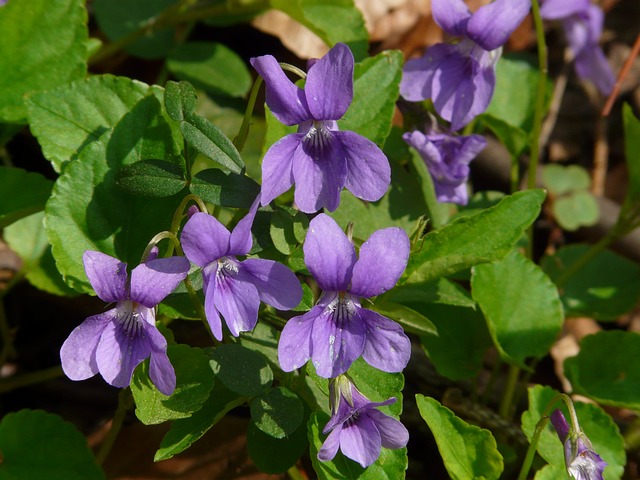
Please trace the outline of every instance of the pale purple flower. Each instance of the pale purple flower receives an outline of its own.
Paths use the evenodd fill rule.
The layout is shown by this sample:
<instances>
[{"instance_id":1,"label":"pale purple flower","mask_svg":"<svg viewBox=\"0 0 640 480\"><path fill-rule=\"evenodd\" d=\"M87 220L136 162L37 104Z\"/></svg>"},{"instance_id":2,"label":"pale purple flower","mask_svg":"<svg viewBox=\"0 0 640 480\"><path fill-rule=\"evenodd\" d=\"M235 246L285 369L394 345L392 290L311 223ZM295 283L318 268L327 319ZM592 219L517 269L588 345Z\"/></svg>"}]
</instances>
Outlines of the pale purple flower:
<instances>
[{"instance_id":1,"label":"pale purple flower","mask_svg":"<svg viewBox=\"0 0 640 480\"><path fill-rule=\"evenodd\" d=\"M254 202L248 214L239 222L231 233L213 216L201 212L193 214L184 226L181 236L181 243L186 256L192 262L202 268L206 318L213 334L218 341L222 339L222 329L221 314L233 336L238 336L240 332L253 330L257 322L260 300L280 310L288 310L298 305L302 297L302 289L294 273L280 263L270 260L250 258L240 261L235 256L248 254L252 247L251 227L259 205L259 196Z\"/></svg>"},{"instance_id":2,"label":"pale purple flower","mask_svg":"<svg viewBox=\"0 0 640 480\"><path fill-rule=\"evenodd\" d=\"M345 44L338 43L322 58L314 62L310 62L304 90L298 87L289 80L274 57L269 55L250 59L251 63L266 82L266 104L279 121L287 125L298 125L297 133L288 135L272 145L265 155L262 164L262 205L267 204L296 184L294 196L298 208L303 212L313 213L324 207L333 212L339 205L341 189L346 188L357 197L369 201L376 201L384 195L390 183L390 166L387 158L376 144L354 132L339 130L336 122L345 114L353 98L353 82L354 60L352 53Z\"/></svg>"},{"instance_id":3,"label":"pale purple flower","mask_svg":"<svg viewBox=\"0 0 640 480\"><path fill-rule=\"evenodd\" d=\"M319 460L326 461L333 459L339 448L345 456L357 462L365 468L374 463L380 455L381 447L392 449L402 448L408 443L409 433L402 423L394 418L379 411L377 407L392 404L397 400L393 397L381 402L372 402L361 393L346 376L342 375L330 383L330 400L332 415L329 421L323 430L324 434L331 432L324 442L317 455Z\"/></svg>"},{"instance_id":4,"label":"pale purple flower","mask_svg":"<svg viewBox=\"0 0 640 480\"><path fill-rule=\"evenodd\" d=\"M429 48L421 58L409 60L405 65L400 90L401 96L410 101L420 101L431 98L435 109L440 116L451 123L451 130L458 130L470 122L473 118L486 110L492 97L495 86L495 67L500 56L502 47L527 14L531 4L530 0L497 0L478 9L472 15L462 0L431 0L433 19L448 34L462 38L458 44L439 43Z\"/></svg>"},{"instance_id":5,"label":"pale purple flower","mask_svg":"<svg viewBox=\"0 0 640 480\"><path fill-rule=\"evenodd\" d=\"M425 162L433 180L437 201L442 202L449 202L464 205L468 202L467 180L469 175L469 164L487 144L486 140L480 135L458 136L447 133L425 133L418 131L404 133L403 139L418 151Z\"/></svg>"},{"instance_id":6,"label":"pale purple flower","mask_svg":"<svg viewBox=\"0 0 640 480\"><path fill-rule=\"evenodd\" d=\"M555 410L551 415L550 419L565 449L565 462L568 473L576 480L603 480L603 472L607 464L594 450L588 438L576 424L577 431L570 428L563 414L560 410Z\"/></svg>"},{"instance_id":7,"label":"pale purple flower","mask_svg":"<svg viewBox=\"0 0 640 480\"><path fill-rule=\"evenodd\" d=\"M604 19L604 15L600 7L589 0L543 0L540 11L542 18L549 20L561 20L569 47L574 55L574 67L578 76L583 79L592 81L603 95L608 95L612 90L615 83L615 77L607 60L598 42L601 36Z\"/></svg>"},{"instance_id":8,"label":"pale purple flower","mask_svg":"<svg viewBox=\"0 0 640 480\"><path fill-rule=\"evenodd\" d=\"M64 372L71 380L83 380L100 373L107 383L122 388L129 385L135 367L147 358L150 358L149 374L152 381L161 393L171 396L176 384L175 372L167 356L167 341L155 326L155 308L186 276L189 269L189 261L183 257L152 259L134 268L129 279L126 264L108 255L94 251L86 251L83 256L84 268L91 285L100 299L109 303L116 303L115 307L103 313L89 317L80 325L73 330L62 346L60 355Z\"/></svg>"},{"instance_id":9,"label":"pale purple flower","mask_svg":"<svg viewBox=\"0 0 640 480\"><path fill-rule=\"evenodd\" d=\"M400 325L374 311L362 308L359 299L377 296L393 287L405 269L409 254L409 239L401 228L391 227L376 231L360 248L360 255L357 259L354 246L332 218L322 213L311 221L304 245L305 264L323 292L317 304L306 314L290 319L284 327L278 346L279 363L284 371L291 371L302 366L311 358L318 375L327 378L332 378L347 371L351 364L361 355L370 365L387 372L400 372L407 365L410 355L410 341Z\"/></svg>"}]
</instances>

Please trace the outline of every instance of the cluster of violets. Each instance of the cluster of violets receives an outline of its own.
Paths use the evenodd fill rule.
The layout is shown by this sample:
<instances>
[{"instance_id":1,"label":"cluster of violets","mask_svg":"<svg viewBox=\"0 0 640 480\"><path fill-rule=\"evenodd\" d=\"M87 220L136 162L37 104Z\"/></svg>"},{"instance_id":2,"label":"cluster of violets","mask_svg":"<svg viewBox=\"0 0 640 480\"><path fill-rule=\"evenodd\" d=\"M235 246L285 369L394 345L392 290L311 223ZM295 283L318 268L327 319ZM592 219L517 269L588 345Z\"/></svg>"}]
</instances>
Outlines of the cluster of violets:
<instances>
[{"instance_id":1,"label":"cluster of violets","mask_svg":"<svg viewBox=\"0 0 640 480\"><path fill-rule=\"evenodd\" d=\"M204 212L190 213L179 238L185 257L158 258L155 246L146 260L127 274L127 264L100 252L86 251L83 258L85 272L98 297L116 307L88 318L72 332L61 348L62 367L69 378L80 381L99 373L111 386L128 387L135 368L149 357L149 377L160 392L171 396L176 384L175 372L167 355L167 341L155 325L155 307L185 279L193 264L202 269L205 317L216 340L223 340L223 322L233 337L256 327L260 301L282 311L297 307L303 294L297 275L276 261L246 257L252 248L251 228L258 209L294 186L295 203L302 212L313 214L324 208L330 211L337 209L343 187L365 201L379 200L390 186L390 162L376 144L354 132L339 130L337 123L348 110L353 97L354 58L346 44L336 44L322 59L310 60L304 90L289 80L275 58L269 55L251 59L251 63L265 81L267 106L284 125L298 125L298 131L274 143L263 158L261 194L231 232L214 217ZM407 265L410 247L406 232L394 227L378 230L356 251L352 242L332 218L320 212L311 220L303 248L306 266L323 292L310 312L290 319L282 331L278 348L279 363L284 372L302 368L310 359L318 375L330 380L330 403L332 415L323 432L328 436L317 456L322 461L333 459L338 450L365 467L375 462L382 448L404 448L409 434L399 421L376 409L394 402L395 397L374 403L363 395L346 375L353 362L360 357L374 367L386 372L402 372L410 358L410 341L399 324L361 305L361 299L375 297L393 288ZM423 58L407 61L401 86L401 95L410 102L431 99L438 114L458 130L487 108L495 86L495 66L505 42L529 11L531 0L497 0L471 14L462 0L431 0L434 19L448 33L461 39L457 44L438 44L428 49ZM487 143L480 135L462 136L435 130L406 132L404 140L419 151L431 172L438 200L466 204L468 164ZM580 28L588 28L581 44L570 42L576 50L576 69L588 70L585 50L593 51L592 39L600 30L589 30L597 16L591 8L578 9L585 2L545 0L543 7L549 18L563 18L570 39L580 37ZM571 444L573 459L584 457L586 441Z\"/></svg>"},{"instance_id":2,"label":"cluster of violets","mask_svg":"<svg viewBox=\"0 0 640 480\"><path fill-rule=\"evenodd\" d=\"M280 310L290 310L298 305L303 297L300 282L292 271L276 261L246 257L252 248L251 229L258 209L294 185L297 208L307 213L337 209L342 188L365 200L378 201L390 186L389 160L375 143L353 132L339 130L336 121L344 115L353 98L354 57L347 46L339 43L322 58L310 63L304 90L289 81L273 56L254 57L251 62L266 82L266 103L279 120L288 125L298 125L298 133L281 138L264 156L262 192L232 231L206 212L189 212L179 240L186 257L157 258L157 248L128 275L126 264L102 252L86 251L83 258L86 275L100 299L117 305L104 313L89 317L72 332L61 348L62 367L69 379L82 380L99 373L111 386L128 387L135 368L149 357L149 377L160 392L171 396L176 384L175 372L167 355L167 341L155 326L155 307L184 280L193 264L202 269L205 317L215 339L223 340L223 322L233 337L256 327L260 301ZM297 370L311 360L318 375L331 379L331 418L323 432L330 434L318 455L321 460L331 460L339 450L365 467L376 461L383 447L398 448L406 446L409 434L399 421L375 409L394 402L395 398L376 403L364 397L345 373L358 357L384 372L402 372L410 358L410 341L399 324L361 305L361 299L374 297L392 289L404 271L409 257L409 239L403 230L393 227L374 232L357 253L352 242L332 218L320 212L311 220L303 248L306 265L323 293L309 313L289 319L281 335L277 354L283 371Z\"/></svg>"},{"instance_id":3,"label":"cluster of violets","mask_svg":"<svg viewBox=\"0 0 640 480\"><path fill-rule=\"evenodd\" d=\"M465 205L468 201L467 183L469 164L486 145L484 138L478 135L463 136L455 134L488 108L496 83L495 71L503 46L531 9L531 0L496 0L480 8L472 14L462 0L431 0L433 19L447 34L457 39L456 43L439 43L428 48L423 57L405 62L400 90L402 97L411 102L430 100L439 116L450 123L450 130L427 127L422 131L418 130L405 133L404 140L419 152L428 167L432 177L438 201ZM583 79L592 81L603 94L609 94L615 82L614 76L598 42L602 31L603 11L589 0L542 0L540 13L545 20L561 20L578 76Z\"/></svg>"}]
</instances>

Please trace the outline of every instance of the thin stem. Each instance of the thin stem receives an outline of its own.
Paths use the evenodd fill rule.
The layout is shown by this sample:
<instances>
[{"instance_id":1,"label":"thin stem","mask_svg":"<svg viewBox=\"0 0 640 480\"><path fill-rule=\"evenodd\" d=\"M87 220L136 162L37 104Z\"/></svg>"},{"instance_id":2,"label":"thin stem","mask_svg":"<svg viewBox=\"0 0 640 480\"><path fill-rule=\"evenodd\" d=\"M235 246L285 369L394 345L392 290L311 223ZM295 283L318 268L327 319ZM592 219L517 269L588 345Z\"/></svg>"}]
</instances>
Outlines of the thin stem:
<instances>
[{"instance_id":1,"label":"thin stem","mask_svg":"<svg viewBox=\"0 0 640 480\"><path fill-rule=\"evenodd\" d=\"M539 141L545 112L546 94L546 87L548 74L547 65L547 48L544 36L544 31L542 19L540 13L539 0L532 0L532 9L536 33L538 53L539 73L536 99L530 145L530 157L528 169L528 188L533 190L536 186L537 168L539 163L540 151Z\"/></svg>"},{"instance_id":2,"label":"thin stem","mask_svg":"<svg viewBox=\"0 0 640 480\"><path fill-rule=\"evenodd\" d=\"M502 418L509 419L511 415L512 403L517 385L520 372L520 368L510 364L507 381L499 407L499 414Z\"/></svg>"},{"instance_id":3,"label":"thin stem","mask_svg":"<svg viewBox=\"0 0 640 480\"><path fill-rule=\"evenodd\" d=\"M536 452L540 437L546 426L549 420L549 416L543 416L537 423L537 424L528 449L519 474L517 480L526 480L535 454Z\"/></svg>"},{"instance_id":4,"label":"thin stem","mask_svg":"<svg viewBox=\"0 0 640 480\"><path fill-rule=\"evenodd\" d=\"M307 74L304 71L297 67L293 65L283 62L279 62L280 67L285 71L288 71L297 75L302 79L306 79Z\"/></svg>"},{"instance_id":5,"label":"thin stem","mask_svg":"<svg viewBox=\"0 0 640 480\"><path fill-rule=\"evenodd\" d=\"M212 332L206 317L206 313L202 304L199 300L196 292L188 276L187 276L184 281L185 286L187 290L189 297L200 319L204 325L213 342L214 345L219 345L220 343L215 337Z\"/></svg>"},{"instance_id":6,"label":"thin stem","mask_svg":"<svg viewBox=\"0 0 640 480\"><path fill-rule=\"evenodd\" d=\"M640 54L640 34L638 34L635 43L617 78L614 86L601 112L601 116L605 117L608 116L615 101L619 93L622 83L629 73L636 57Z\"/></svg>"},{"instance_id":7,"label":"thin stem","mask_svg":"<svg viewBox=\"0 0 640 480\"><path fill-rule=\"evenodd\" d=\"M168 256L172 256L174 247L182 256L182 253L180 243L175 233L168 231L163 231L155 235L149 242L142 255L140 263L146 262L153 247L155 247L161 240L165 239L169 239L171 242L171 247Z\"/></svg>"},{"instance_id":8,"label":"thin stem","mask_svg":"<svg viewBox=\"0 0 640 480\"><path fill-rule=\"evenodd\" d=\"M234 138L233 142L239 152L241 152L247 139L251 122L252 116L259 91L263 81L262 77L259 76L254 83L249 97L242 124L237 136Z\"/></svg>"},{"instance_id":9,"label":"thin stem","mask_svg":"<svg viewBox=\"0 0 640 480\"><path fill-rule=\"evenodd\" d=\"M133 406L133 398L130 390L128 387L120 391L118 401L118 406L113 418L110 429L99 450L96 456L96 461L100 466L104 462L110 451L120 431L128 410Z\"/></svg>"},{"instance_id":10,"label":"thin stem","mask_svg":"<svg viewBox=\"0 0 640 480\"><path fill-rule=\"evenodd\" d=\"M57 366L42 370L7 378L0 380L0 393L8 392L16 389L50 380L64 375L60 365Z\"/></svg>"}]
</instances>

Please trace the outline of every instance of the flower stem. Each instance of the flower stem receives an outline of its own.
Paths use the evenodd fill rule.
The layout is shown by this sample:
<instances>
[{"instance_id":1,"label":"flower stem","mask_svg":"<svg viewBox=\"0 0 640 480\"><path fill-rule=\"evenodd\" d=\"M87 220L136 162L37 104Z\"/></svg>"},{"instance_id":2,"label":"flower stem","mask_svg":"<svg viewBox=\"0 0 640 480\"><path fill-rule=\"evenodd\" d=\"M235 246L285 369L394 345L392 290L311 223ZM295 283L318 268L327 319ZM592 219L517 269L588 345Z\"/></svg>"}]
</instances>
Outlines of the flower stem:
<instances>
[{"instance_id":1,"label":"flower stem","mask_svg":"<svg viewBox=\"0 0 640 480\"><path fill-rule=\"evenodd\" d=\"M39 383L59 377L64 374L60 365L57 366L45 369L0 380L0 394L14 390L23 387Z\"/></svg>"},{"instance_id":2,"label":"flower stem","mask_svg":"<svg viewBox=\"0 0 640 480\"><path fill-rule=\"evenodd\" d=\"M251 122L253 112L258 94L263 81L262 77L259 76L255 81L251 90L244 116L243 122L237 135L232 142L240 153L241 152L247 139Z\"/></svg>"},{"instance_id":3,"label":"flower stem","mask_svg":"<svg viewBox=\"0 0 640 480\"><path fill-rule=\"evenodd\" d=\"M549 420L549 417L545 415L538 421L523 463L517 480L526 480L535 454L536 452L540 437L546 426Z\"/></svg>"},{"instance_id":4,"label":"flower stem","mask_svg":"<svg viewBox=\"0 0 640 480\"><path fill-rule=\"evenodd\" d=\"M168 239L171 241L171 245L167 255L167 257L173 256L173 248L175 248L181 256L182 254L180 243L175 233L168 231L163 231L155 235L149 242L142 255L140 263L144 263L147 259L152 248L157 245L160 241L164 239Z\"/></svg>"},{"instance_id":5,"label":"flower stem","mask_svg":"<svg viewBox=\"0 0 640 480\"><path fill-rule=\"evenodd\" d=\"M100 466L104 462L110 451L120 431L127 412L133 405L133 398L130 389L127 387L119 392L118 405L111 424L111 427L98 452L96 455L96 461Z\"/></svg>"},{"instance_id":6,"label":"flower stem","mask_svg":"<svg viewBox=\"0 0 640 480\"><path fill-rule=\"evenodd\" d=\"M502 418L509 419L511 415L512 406L512 402L515 394L515 390L518 384L518 380L520 372L520 368L514 365L509 365L509 372L507 377L507 381L499 407L499 414Z\"/></svg>"},{"instance_id":7,"label":"flower stem","mask_svg":"<svg viewBox=\"0 0 640 480\"><path fill-rule=\"evenodd\" d=\"M546 93L546 88L548 75L547 62L547 48L544 36L544 29L540 11L539 0L532 0L532 9L536 35L538 54L539 73L533 123L530 142L530 157L528 169L528 188L533 190L536 186L537 168L539 162L540 152L540 147L539 140L545 113Z\"/></svg>"}]
</instances>

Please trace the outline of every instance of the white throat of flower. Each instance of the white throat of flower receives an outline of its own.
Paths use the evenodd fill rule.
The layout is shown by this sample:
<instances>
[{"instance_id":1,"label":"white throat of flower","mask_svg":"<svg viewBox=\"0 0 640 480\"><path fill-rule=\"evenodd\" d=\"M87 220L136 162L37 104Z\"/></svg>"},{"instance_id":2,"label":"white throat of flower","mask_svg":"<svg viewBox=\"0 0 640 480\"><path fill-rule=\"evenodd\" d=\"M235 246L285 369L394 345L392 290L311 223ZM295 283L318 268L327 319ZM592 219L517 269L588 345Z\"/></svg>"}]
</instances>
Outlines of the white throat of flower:
<instances>
[{"instance_id":1,"label":"white throat of flower","mask_svg":"<svg viewBox=\"0 0 640 480\"><path fill-rule=\"evenodd\" d=\"M312 120L310 124L309 128L302 140L307 145L316 150L323 150L330 142L332 135L330 130L325 122L317 120Z\"/></svg>"},{"instance_id":2,"label":"white throat of flower","mask_svg":"<svg viewBox=\"0 0 640 480\"><path fill-rule=\"evenodd\" d=\"M139 310L139 304L130 300L125 300L118 303L116 307L116 317L121 324L128 337L136 337L143 327L142 322L144 321L141 316Z\"/></svg>"}]
</instances>

